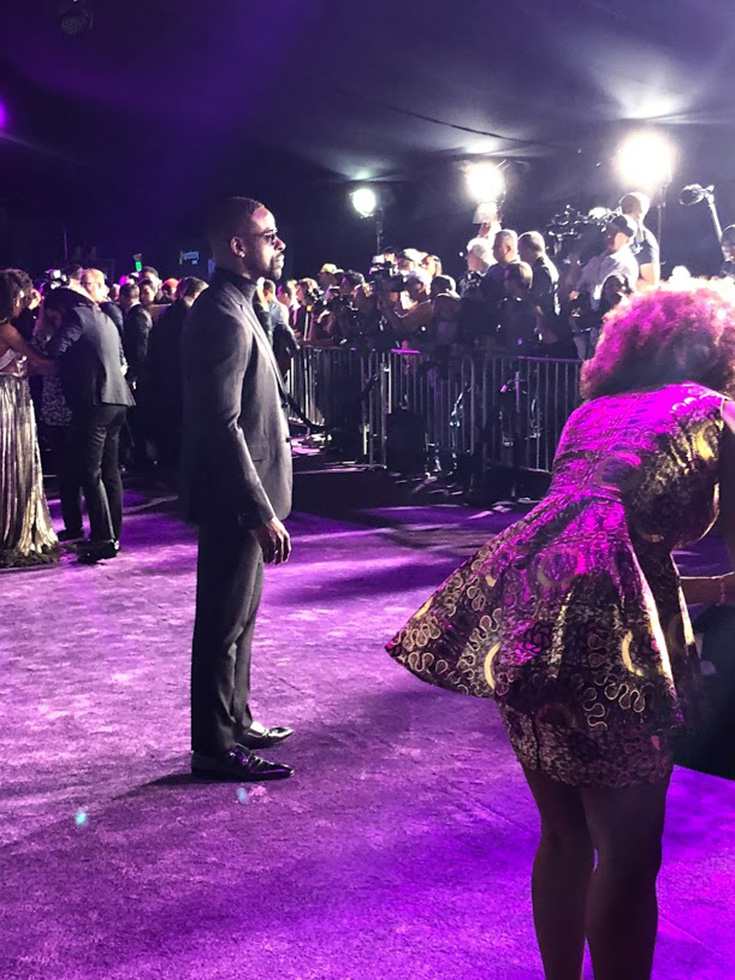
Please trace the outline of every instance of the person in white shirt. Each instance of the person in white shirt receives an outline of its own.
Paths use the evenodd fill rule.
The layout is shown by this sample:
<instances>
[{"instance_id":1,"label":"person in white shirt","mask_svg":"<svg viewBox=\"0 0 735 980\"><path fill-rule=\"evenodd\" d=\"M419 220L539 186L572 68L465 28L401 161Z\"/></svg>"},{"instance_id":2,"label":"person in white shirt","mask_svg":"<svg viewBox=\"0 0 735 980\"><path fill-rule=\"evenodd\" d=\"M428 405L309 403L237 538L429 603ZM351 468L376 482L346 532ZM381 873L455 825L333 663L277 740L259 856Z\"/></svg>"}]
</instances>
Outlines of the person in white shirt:
<instances>
[{"instance_id":1,"label":"person in white shirt","mask_svg":"<svg viewBox=\"0 0 735 980\"><path fill-rule=\"evenodd\" d=\"M585 292L589 294L591 310L599 309L603 283L609 276L615 274L624 276L634 288L638 280L638 264L631 250L631 245L637 230L636 224L630 216L622 214L615 214L610 219L604 233L605 250L588 261L582 270L577 289L580 293Z\"/></svg>"},{"instance_id":2,"label":"person in white shirt","mask_svg":"<svg viewBox=\"0 0 735 980\"><path fill-rule=\"evenodd\" d=\"M636 225L636 233L630 245L639 267L637 289L639 291L658 286L661 273L659 243L651 230L644 224L644 220L650 208L650 198L645 194L638 192L629 192L622 197L620 203L620 212L632 218Z\"/></svg>"}]
</instances>

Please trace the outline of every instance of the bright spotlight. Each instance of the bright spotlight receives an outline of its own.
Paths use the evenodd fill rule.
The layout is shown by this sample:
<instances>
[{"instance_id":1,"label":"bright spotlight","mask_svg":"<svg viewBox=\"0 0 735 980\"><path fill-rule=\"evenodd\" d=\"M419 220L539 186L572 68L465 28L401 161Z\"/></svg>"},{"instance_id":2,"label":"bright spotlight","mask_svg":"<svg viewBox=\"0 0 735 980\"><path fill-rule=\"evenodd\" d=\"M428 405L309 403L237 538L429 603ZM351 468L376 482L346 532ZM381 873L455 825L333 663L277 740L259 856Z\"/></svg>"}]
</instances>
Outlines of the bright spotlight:
<instances>
[{"instance_id":1,"label":"bright spotlight","mask_svg":"<svg viewBox=\"0 0 735 980\"><path fill-rule=\"evenodd\" d=\"M355 190L351 193L351 201L353 206L360 216L364 218L372 217L375 213L378 207L378 201L376 193L370 187L362 187Z\"/></svg>"},{"instance_id":2,"label":"bright spotlight","mask_svg":"<svg viewBox=\"0 0 735 980\"><path fill-rule=\"evenodd\" d=\"M498 166L491 162L483 161L484 162L471 163L466 166L465 176L468 189L473 198L479 203L496 201L503 196L505 189L505 181L502 173Z\"/></svg>"},{"instance_id":3,"label":"bright spotlight","mask_svg":"<svg viewBox=\"0 0 735 980\"><path fill-rule=\"evenodd\" d=\"M653 189L666 185L671 181L674 161L674 151L672 145L663 137L654 133L640 133L628 138L619 148L616 161L619 174L627 186L645 189Z\"/></svg>"}]
</instances>

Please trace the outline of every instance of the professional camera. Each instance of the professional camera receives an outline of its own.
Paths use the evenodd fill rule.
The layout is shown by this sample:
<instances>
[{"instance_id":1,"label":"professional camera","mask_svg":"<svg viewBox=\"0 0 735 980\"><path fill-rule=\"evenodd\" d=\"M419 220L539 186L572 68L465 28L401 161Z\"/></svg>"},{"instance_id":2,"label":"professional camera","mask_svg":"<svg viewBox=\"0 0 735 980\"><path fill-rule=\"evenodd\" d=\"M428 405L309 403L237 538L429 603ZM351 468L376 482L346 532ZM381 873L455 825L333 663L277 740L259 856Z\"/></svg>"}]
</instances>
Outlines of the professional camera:
<instances>
[{"instance_id":1,"label":"professional camera","mask_svg":"<svg viewBox=\"0 0 735 980\"><path fill-rule=\"evenodd\" d=\"M50 291L57 288L68 287L69 283L69 278L59 269L47 269L38 284L39 290L43 296Z\"/></svg>"},{"instance_id":2,"label":"professional camera","mask_svg":"<svg viewBox=\"0 0 735 980\"><path fill-rule=\"evenodd\" d=\"M385 261L382 256L375 256L367 277L367 282L374 291L389 292L401 292L405 286L405 279L398 271L397 267L391 262Z\"/></svg>"},{"instance_id":3,"label":"professional camera","mask_svg":"<svg viewBox=\"0 0 735 980\"><path fill-rule=\"evenodd\" d=\"M546 234L553 244L553 253L558 256L567 256L571 251L593 253L600 250L602 233L615 212L603 207L593 208L586 214L567 204L563 209L554 216L546 228Z\"/></svg>"}]
</instances>

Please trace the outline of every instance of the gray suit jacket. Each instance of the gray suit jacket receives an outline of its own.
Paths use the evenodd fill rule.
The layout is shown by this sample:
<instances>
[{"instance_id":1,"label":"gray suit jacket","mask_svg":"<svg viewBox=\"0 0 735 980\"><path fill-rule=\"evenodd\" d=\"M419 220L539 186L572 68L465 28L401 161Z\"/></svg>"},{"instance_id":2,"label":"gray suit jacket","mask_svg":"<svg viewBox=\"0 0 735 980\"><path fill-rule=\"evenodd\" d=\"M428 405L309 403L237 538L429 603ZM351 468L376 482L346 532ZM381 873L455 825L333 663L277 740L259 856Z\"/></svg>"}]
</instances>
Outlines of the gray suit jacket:
<instances>
[{"instance_id":1,"label":"gray suit jacket","mask_svg":"<svg viewBox=\"0 0 735 980\"><path fill-rule=\"evenodd\" d=\"M180 496L184 518L201 524L219 519L236 517L244 528L256 528L275 516L283 520L291 510L292 466L285 390L273 353L251 304L256 285L218 268L209 287L196 299L184 323L181 349L184 409L183 422Z\"/></svg>"},{"instance_id":2,"label":"gray suit jacket","mask_svg":"<svg viewBox=\"0 0 735 980\"><path fill-rule=\"evenodd\" d=\"M75 307L66 314L59 329L50 340L47 349L49 355L59 360L59 372L65 399L73 412L80 412L99 405L133 406L134 401L122 372L122 354L120 337L112 321L92 301L80 296Z\"/></svg>"}]
</instances>

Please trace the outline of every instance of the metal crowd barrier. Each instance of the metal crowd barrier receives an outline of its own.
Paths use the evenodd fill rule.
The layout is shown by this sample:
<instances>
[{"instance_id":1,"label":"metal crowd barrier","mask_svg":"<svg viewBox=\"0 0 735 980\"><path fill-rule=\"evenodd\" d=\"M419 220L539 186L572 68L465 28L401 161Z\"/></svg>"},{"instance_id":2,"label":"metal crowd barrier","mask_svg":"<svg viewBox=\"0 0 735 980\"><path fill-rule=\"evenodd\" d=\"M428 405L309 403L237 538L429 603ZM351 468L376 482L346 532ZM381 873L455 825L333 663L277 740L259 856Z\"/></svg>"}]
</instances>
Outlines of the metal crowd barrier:
<instances>
[{"instance_id":1,"label":"metal crowd barrier","mask_svg":"<svg viewBox=\"0 0 735 980\"><path fill-rule=\"evenodd\" d=\"M362 352L354 349L305 347L297 352L286 379L289 392L305 417L327 430L331 444L347 458L394 469L396 451L419 457L431 468L451 469L468 456L479 462L483 470L500 466L523 472L549 473L563 425L578 403L580 362L500 355L484 351L449 357L404 350Z\"/></svg>"}]
</instances>

